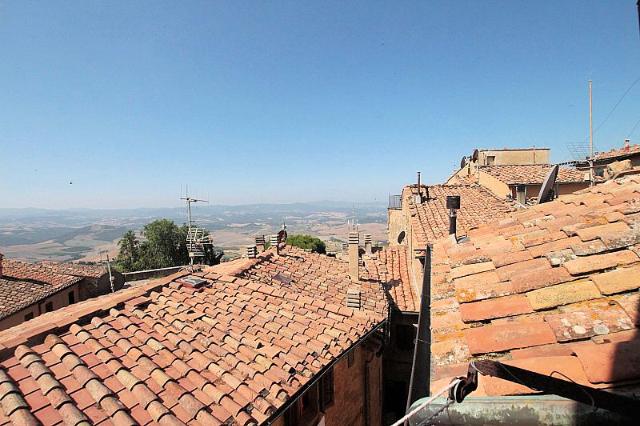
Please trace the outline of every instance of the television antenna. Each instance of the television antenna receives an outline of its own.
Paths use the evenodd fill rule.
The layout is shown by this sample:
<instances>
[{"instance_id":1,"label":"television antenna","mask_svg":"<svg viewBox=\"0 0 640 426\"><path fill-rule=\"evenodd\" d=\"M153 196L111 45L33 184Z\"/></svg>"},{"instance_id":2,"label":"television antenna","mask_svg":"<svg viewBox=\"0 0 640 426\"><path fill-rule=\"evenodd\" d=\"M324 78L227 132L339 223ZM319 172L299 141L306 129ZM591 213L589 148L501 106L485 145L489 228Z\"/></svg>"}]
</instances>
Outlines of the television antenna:
<instances>
[{"instance_id":1,"label":"television antenna","mask_svg":"<svg viewBox=\"0 0 640 426\"><path fill-rule=\"evenodd\" d=\"M208 203L208 200L204 200L191 197L188 194L188 187L187 185L185 196L180 198L180 199L185 201L187 205L188 224L188 231L186 239L186 243L192 271L193 272L194 259L199 258L203 258L205 255L205 246L213 246L213 243L210 237L207 233L205 229L195 226L192 219L192 215L191 204L194 203L203 202Z\"/></svg>"}]
</instances>

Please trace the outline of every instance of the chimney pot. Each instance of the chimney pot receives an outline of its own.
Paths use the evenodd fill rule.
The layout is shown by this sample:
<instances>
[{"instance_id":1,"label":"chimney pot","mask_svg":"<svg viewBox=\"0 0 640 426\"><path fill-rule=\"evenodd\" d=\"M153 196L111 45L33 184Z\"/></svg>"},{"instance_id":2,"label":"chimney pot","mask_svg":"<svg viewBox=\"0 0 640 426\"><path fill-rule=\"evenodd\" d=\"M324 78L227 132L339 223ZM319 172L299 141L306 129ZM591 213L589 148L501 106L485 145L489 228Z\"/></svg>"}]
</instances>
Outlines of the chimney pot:
<instances>
[{"instance_id":1,"label":"chimney pot","mask_svg":"<svg viewBox=\"0 0 640 426\"><path fill-rule=\"evenodd\" d=\"M360 310L362 305L362 299L361 290L354 288L349 288L347 291L346 306L350 308Z\"/></svg>"},{"instance_id":2,"label":"chimney pot","mask_svg":"<svg viewBox=\"0 0 640 426\"><path fill-rule=\"evenodd\" d=\"M628 138L624 140L624 147L625 151L629 151L630 149L630 139Z\"/></svg>"},{"instance_id":3,"label":"chimney pot","mask_svg":"<svg viewBox=\"0 0 640 426\"><path fill-rule=\"evenodd\" d=\"M348 257L349 275L352 281L359 281L359 232L350 232L348 236Z\"/></svg>"}]
</instances>

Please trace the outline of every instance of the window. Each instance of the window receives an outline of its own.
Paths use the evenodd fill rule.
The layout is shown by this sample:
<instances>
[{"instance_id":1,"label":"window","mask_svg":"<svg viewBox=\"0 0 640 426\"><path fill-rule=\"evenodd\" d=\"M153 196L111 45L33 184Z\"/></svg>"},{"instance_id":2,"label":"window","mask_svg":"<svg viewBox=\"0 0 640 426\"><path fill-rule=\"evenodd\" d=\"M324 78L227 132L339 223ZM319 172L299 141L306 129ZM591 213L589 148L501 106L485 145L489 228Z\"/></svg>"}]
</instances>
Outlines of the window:
<instances>
[{"instance_id":1,"label":"window","mask_svg":"<svg viewBox=\"0 0 640 426\"><path fill-rule=\"evenodd\" d=\"M288 426L295 426L316 424L319 412L319 396L318 383L316 383L308 389L287 411L285 415L285 424Z\"/></svg>"},{"instance_id":2,"label":"window","mask_svg":"<svg viewBox=\"0 0 640 426\"><path fill-rule=\"evenodd\" d=\"M31 313L26 314L24 318L25 320L26 321L30 320L34 318L34 316L33 312L29 312Z\"/></svg>"},{"instance_id":3,"label":"window","mask_svg":"<svg viewBox=\"0 0 640 426\"><path fill-rule=\"evenodd\" d=\"M351 350L353 351L348 352L347 356L348 366L349 368L354 364L355 360L355 350Z\"/></svg>"},{"instance_id":4,"label":"window","mask_svg":"<svg viewBox=\"0 0 640 426\"><path fill-rule=\"evenodd\" d=\"M75 295L73 291L72 291L68 293L68 303L71 304L75 303Z\"/></svg>"},{"instance_id":5,"label":"window","mask_svg":"<svg viewBox=\"0 0 640 426\"><path fill-rule=\"evenodd\" d=\"M412 351L414 348L414 342L416 335L416 328L412 325L396 325L396 344L399 349L405 351Z\"/></svg>"},{"instance_id":6,"label":"window","mask_svg":"<svg viewBox=\"0 0 640 426\"><path fill-rule=\"evenodd\" d=\"M487 165L490 166L495 164L495 156L487 156L486 159Z\"/></svg>"},{"instance_id":7,"label":"window","mask_svg":"<svg viewBox=\"0 0 640 426\"><path fill-rule=\"evenodd\" d=\"M334 381L333 368L331 368L322 376L319 382L319 388L320 410L324 411L333 404L334 400Z\"/></svg>"},{"instance_id":8,"label":"window","mask_svg":"<svg viewBox=\"0 0 640 426\"><path fill-rule=\"evenodd\" d=\"M47 302L45 305L45 310L46 312L50 312L53 311L53 303L51 302Z\"/></svg>"}]
</instances>

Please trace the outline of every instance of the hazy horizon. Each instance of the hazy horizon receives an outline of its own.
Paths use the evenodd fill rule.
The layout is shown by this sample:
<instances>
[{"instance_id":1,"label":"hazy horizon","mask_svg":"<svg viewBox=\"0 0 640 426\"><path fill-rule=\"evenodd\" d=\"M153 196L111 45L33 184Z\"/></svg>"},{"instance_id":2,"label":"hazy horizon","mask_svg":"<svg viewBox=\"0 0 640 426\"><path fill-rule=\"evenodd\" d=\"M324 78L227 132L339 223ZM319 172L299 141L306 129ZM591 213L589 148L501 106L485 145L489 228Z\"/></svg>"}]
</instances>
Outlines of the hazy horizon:
<instances>
[{"instance_id":1,"label":"hazy horizon","mask_svg":"<svg viewBox=\"0 0 640 426\"><path fill-rule=\"evenodd\" d=\"M187 184L191 194L221 204L286 203L330 199L348 202L384 202L422 171L424 183L440 183L453 172L462 157L477 148L549 147L553 163L571 159L570 145L586 145L588 130L588 80L593 80L595 146L598 151L622 145L626 136L637 142L640 105L638 19L635 0L612 2L574 0L559 2L502 1L429 1L401 2L176 2L160 1L112 2L2 2L0 89L0 206L5 207L66 208L112 208L177 206Z\"/></svg>"}]
</instances>

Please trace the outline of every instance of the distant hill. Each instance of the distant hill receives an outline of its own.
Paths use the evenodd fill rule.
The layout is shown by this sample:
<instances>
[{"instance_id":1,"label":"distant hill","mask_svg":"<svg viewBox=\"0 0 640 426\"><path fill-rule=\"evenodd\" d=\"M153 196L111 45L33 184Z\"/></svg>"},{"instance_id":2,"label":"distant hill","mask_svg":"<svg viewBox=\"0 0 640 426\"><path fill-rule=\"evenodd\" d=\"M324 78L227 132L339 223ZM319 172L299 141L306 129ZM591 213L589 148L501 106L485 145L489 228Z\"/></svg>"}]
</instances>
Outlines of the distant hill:
<instances>
[{"instance_id":1,"label":"distant hill","mask_svg":"<svg viewBox=\"0 0 640 426\"><path fill-rule=\"evenodd\" d=\"M87 260L99 259L102 249L114 253L119 238L128 229L139 230L147 223L159 218L168 218L179 224L186 222L186 207L170 208L102 209L73 209L55 210L28 208L22 209L0 208L0 250L10 257L19 257L28 259ZM233 251L250 242L256 234L267 235L278 230L284 220L291 232L312 234L325 239L346 239L346 223L348 219L356 219L364 231L372 233L375 239L384 239L386 226L386 205L382 203L355 203L321 201L309 203L227 205L198 205L193 208L193 218L196 223L210 230L216 243L227 251Z\"/></svg>"}]
</instances>

